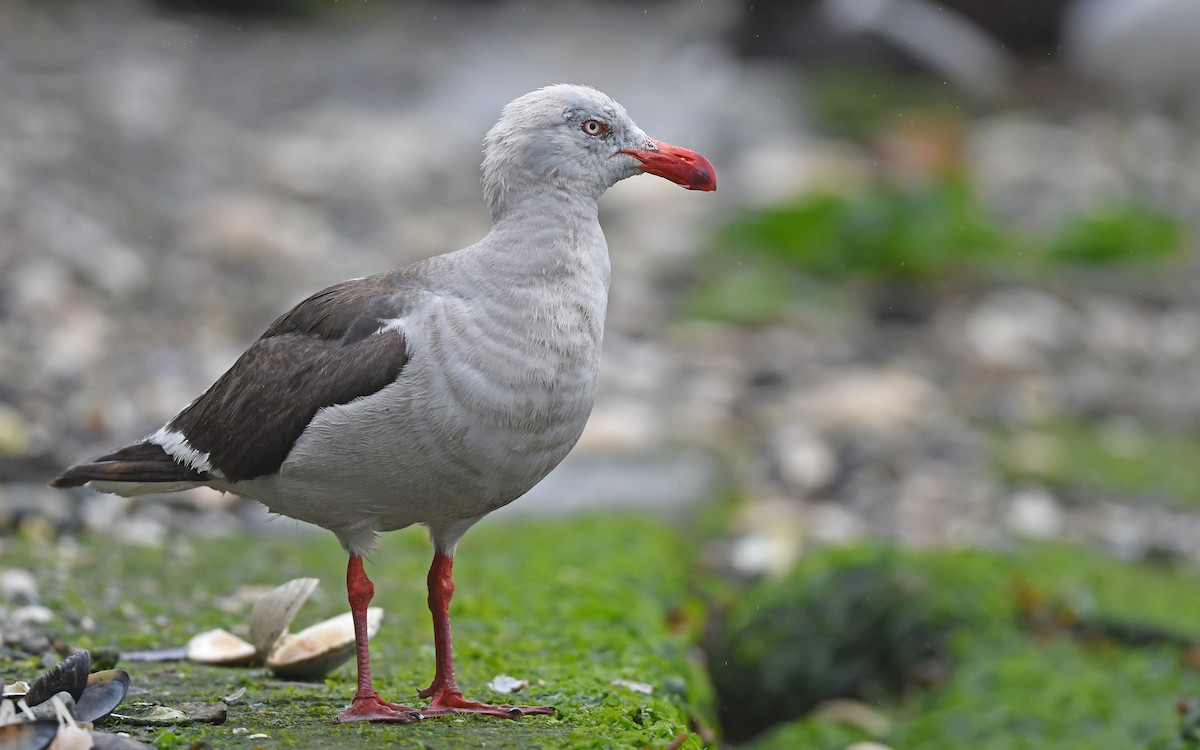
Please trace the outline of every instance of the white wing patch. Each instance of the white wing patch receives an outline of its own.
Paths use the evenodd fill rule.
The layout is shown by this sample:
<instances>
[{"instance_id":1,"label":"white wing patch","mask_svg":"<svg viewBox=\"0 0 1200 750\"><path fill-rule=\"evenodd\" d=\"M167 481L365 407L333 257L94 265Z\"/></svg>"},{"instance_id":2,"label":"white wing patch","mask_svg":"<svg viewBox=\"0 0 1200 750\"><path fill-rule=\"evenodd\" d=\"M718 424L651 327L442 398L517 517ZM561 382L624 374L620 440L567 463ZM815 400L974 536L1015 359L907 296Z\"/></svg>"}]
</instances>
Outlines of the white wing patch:
<instances>
[{"instance_id":1,"label":"white wing patch","mask_svg":"<svg viewBox=\"0 0 1200 750\"><path fill-rule=\"evenodd\" d=\"M402 333L405 331L406 318L394 318L392 319L380 319L380 326L375 332L375 334L384 333L390 331L398 331Z\"/></svg>"},{"instance_id":2,"label":"white wing patch","mask_svg":"<svg viewBox=\"0 0 1200 750\"><path fill-rule=\"evenodd\" d=\"M215 476L221 476L220 472L213 470L208 453L203 453L192 447L184 435L180 431L170 430L165 426L151 436L147 440L162 447L165 452L177 461L199 472L211 473Z\"/></svg>"}]
</instances>

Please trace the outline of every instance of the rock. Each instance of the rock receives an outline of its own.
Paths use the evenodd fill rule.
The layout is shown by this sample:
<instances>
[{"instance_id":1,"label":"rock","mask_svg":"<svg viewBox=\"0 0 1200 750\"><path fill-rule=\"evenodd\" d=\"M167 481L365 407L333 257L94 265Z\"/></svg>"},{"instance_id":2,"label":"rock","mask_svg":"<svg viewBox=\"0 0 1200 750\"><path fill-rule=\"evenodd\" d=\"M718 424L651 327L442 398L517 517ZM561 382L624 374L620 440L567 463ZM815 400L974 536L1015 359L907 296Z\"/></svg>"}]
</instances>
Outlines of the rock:
<instances>
[{"instance_id":1,"label":"rock","mask_svg":"<svg viewBox=\"0 0 1200 750\"><path fill-rule=\"evenodd\" d=\"M187 718L196 722L212 724L223 724L227 717L228 706L224 701L208 702L195 701L197 702L186 702L176 705L176 709L186 714Z\"/></svg>"},{"instance_id":2,"label":"rock","mask_svg":"<svg viewBox=\"0 0 1200 750\"><path fill-rule=\"evenodd\" d=\"M644 399L610 397L598 399L578 444L581 449L590 452L621 453L637 453L655 448L662 443L662 416L653 404Z\"/></svg>"},{"instance_id":3,"label":"rock","mask_svg":"<svg viewBox=\"0 0 1200 750\"><path fill-rule=\"evenodd\" d=\"M801 554L805 533L805 509L803 503L790 498L760 498L741 507L735 526L742 532L731 545L729 565L732 569L746 576L781 575L789 571Z\"/></svg>"},{"instance_id":4,"label":"rock","mask_svg":"<svg viewBox=\"0 0 1200 750\"><path fill-rule=\"evenodd\" d=\"M74 716L76 712L76 702L72 695L64 690L59 692L52 696L47 700L30 707L30 710L36 719L56 719L58 715L57 708L54 703L55 699L59 700L70 715Z\"/></svg>"},{"instance_id":5,"label":"rock","mask_svg":"<svg viewBox=\"0 0 1200 750\"><path fill-rule=\"evenodd\" d=\"M9 616L12 621L19 625L32 625L45 624L54 620L56 616L54 612L48 608L44 606L36 604L27 604L12 611Z\"/></svg>"},{"instance_id":6,"label":"rock","mask_svg":"<svg viewBox=\"0 0 1200 750\"><path fill-rule=\"evenodd\" d=\"M806 511L807 519L807 534L813 541L831 545L844 544L859 540L867 536L868 527L858 515L834 502L809 503Z\"/></svg>"},{"instance_id":7,"label":"rock","mask_svg":"<svg viewBox=\"0 0 1200 750\"><path fill-rule=\"evenodd\" d=\"M917 374L898 368L858 369L831 373L827 378L800 391L795 398L794 408L799 417L821 431L842 429L886 433L906 429L921 416L927 414L939 401L934 386Z\"/></svg>"},{"instance_id":8,"label":"rock","mask_svg":"<svg viewBox=\"0 0 1200 750\"><path fill-rule=\"evenodd\" d=\"M37 583L32 573L26 570L18 568L11 568L0 571L0 596L6 601L13 604L29 604L36 603L38 598L38 590Z\"/></svg>"},{"instance_id":9,"label":"rock","mask_svg":"<svg viewBox=\"0 0 1200 750\"><path fill-rule=\"evenodd\" d=\"M770 439L771 452L775 458L780 476L787 486L808 492L821 489L833 479L838 469L837 458L834 452L820 435L800 422L794 422L777 429Z\"/></svg>"},{"instance_id":10,"label":"rock","mask_svg":"<svg viewBox=\"0 0 1200 750\"><path fill-rule=\"evenodd\" d=\"M114 713L110 716L117 721L136 726L167 726L191 724L195 721L180 709L160 705L142 704L132 704L128 713Z\"/></svg>"},{"instance_id":11,"label":"rock","mask_svg":"<svg viewBox=\"0 0 1200 750\"><path fill-rule=\"evenodd\" d=\"M1044 488L1032 488L1019 491L1012 496L1006 519L1007 526L1019 534L1037 539L1046 539L1058 536L1063 529L1064 515L1055 497Z\"/></svg>"},{"instance_id":12,"label":"rock","mask_svg":"<svg viewBox=\"0 0 1200 750\"><path fill-rule=\"evenodd\" d=\"M1081 72L1131 101L1146 106L1182 99L1194 104L1200 96L1200 82L1196 81L1195 72L1200 66L1200 50L1194 42L1200 34L1200 6L1190 0L1076 0L1065 15L1063 31L1063 46L1067 59Z\"/></svg>"},{"instance_id":13,"label":"rock","mask_svg":"<svg viewBox=\"0 0 1200 750\"><path fill-rule=\"evenodd\" d=\"M1063 348L1072 334L1075 316L1063 303L1050 295L1027 289L996 291L984 299L968 316L963 327L967 342L975 356L984 363L1003 367L1026 368L1042 364L1047 353Z\"/></svg>"}]
</instances>

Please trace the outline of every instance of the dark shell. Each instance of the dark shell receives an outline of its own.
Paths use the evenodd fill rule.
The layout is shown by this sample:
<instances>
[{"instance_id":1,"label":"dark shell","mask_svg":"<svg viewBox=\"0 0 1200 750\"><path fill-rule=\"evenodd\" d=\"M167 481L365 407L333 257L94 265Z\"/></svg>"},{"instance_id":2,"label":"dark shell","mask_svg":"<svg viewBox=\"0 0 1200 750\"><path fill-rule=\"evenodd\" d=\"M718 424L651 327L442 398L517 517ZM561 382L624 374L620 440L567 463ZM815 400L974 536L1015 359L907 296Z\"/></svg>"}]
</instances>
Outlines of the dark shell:
<instances>
[{"instance_id":1,"label":"dark shell","mask_svg":"<svg viewBox=\"0 0 1200 750\"><path fill-rule=\"evenodd\" d=\"M25 697L27 704L33 706L44 702L60 691L66 691L78 702L87 684L91 663L90 653L84 649L74 653L48 671L32 683Z\"/></svg>"},{"instance_id":2,"label":"dark shell","mask_svg":"<svg viewBox=\"0 0 1200 750\"><path fill-rule=\"evenodd\" d=\"M40 720L31 722L21 722L0 726L0 747L4 750L44 750L52 743L57 733L59 725L57 720Z\"/></svg>"},{"instance_id":3,"label":"dark shell","mask_svg":"<svg viewBox=\"0 0 1200 750\"><path fill-rule=\"evenodd\" d=\"M106 717L114 711L127 694L131 678L125 669L113 669L94 673L88 677L86 686L76 705L76 719L82 722L95 722Z\"/></svg>"}]
</instances>

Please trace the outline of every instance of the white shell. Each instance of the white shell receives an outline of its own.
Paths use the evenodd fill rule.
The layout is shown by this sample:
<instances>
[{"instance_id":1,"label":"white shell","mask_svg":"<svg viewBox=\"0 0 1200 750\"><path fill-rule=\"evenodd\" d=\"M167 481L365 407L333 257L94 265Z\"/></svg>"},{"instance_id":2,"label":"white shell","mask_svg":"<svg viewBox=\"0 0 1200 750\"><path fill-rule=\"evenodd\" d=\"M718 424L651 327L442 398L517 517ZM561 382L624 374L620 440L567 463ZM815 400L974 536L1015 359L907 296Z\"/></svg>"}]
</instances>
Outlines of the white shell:
<instances>
[{"instance_id":1,"label":"white shell","mask_svg":"<svg viewBox=\"0 0 1200 750\"><path fill-rule=\"evenodd\" d=\"M355 639L351 612L347 612L304 629L298 633L285 635L278 640L266 659L267 665L276 676L292 679L314 679L322 677L352 657L355 650ZM383 609L376 607L367 609L367 628L368 640L378 632L383 618Z\"/></svg>"},{"instance_id":2,"label":"white shell","mask_svg":"<svg viewBox=\"0 0 1200 750\"><path fill-rule=\"evenodd\" d=\"M488 687L496 692L504 694L510 694L515 693L527 687L529 683L527 680L518 679L504 674L498 674L488 683Z\"/></svg>"},{"instance_id":3,"label":"white shell","mask_svg":"<svg viewBox=\"0 0 1200 750\"><path fill-rule=\"evenodd\" d=\"M199 633L191 638L185 647L185 655L188 660L197 663L224 666L237 666L251 663L256 658L256 650L254 646L235 635L223 629L218 628Z\"/></svg>"},{"instance_id":4,"label":"white shell","mask_svg":"<svg viewBox=\"0 0 1200 750\"><path fill-rule=\"evenodd\" d=\"M24 696L29 690L29 683L22 681L14 681L16 682L4 684L3 689L3 698L13 697L14 698Z\"/></svg>"},{"instance_id":5,"label":"white shell","mask_svg":"<svg viewBox=\"0 0 1200 750\"><path fill-rule=\"evenodd\" d=\"M286 632L300 609L320 582L315 578L297 578L281 585L256 600L250 613L250 639L260 659L265 659L274 648L281 635Z\"/></svg>"}]
</instances>

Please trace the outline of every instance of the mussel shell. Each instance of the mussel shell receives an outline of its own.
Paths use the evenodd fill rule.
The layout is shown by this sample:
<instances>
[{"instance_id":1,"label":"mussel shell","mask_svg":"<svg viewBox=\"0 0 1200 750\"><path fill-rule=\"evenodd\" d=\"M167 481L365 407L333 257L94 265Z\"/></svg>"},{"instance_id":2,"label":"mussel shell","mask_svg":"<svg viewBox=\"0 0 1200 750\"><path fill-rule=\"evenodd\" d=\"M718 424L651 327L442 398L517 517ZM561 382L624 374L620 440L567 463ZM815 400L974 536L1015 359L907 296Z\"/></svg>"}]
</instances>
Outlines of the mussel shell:
<instances>
[{"instance_id":1,"label":"mussel shell","mask_svg":"<svg viewBox=\"0 0 1200 750\"><path fill-rule=\"evenodd\" d=\"M0 747L4 750L44 750L53 742L59 727L58 720L39 720L30 722L21 722L0 726Z\"/></svg>"},{"instance_id":2,"label":"mussel shell","mask_svg":"<svg viewBox=\"0 0 1200 750\"><path fill-rule=\"evenodd\" d=\"M112 713L125 697L130 686L130 676L125 669L113 669L94 673L88 678L86 687L77 702L75 714L78 721L85 722L96 722Z\"/></svg>"},{"instance_id":3,"label":"mussel shell","mask_svg":"<svg viewBox=\"0 0 1200 750\"><path fill-rule=\"evenodd\" d=\"M259 660L266 659L279 638L289 627L300 609L320 582L315 578L298 578L284 583L256 600L252 607L249 623L250 642L255 646Z\"/></svg>"},{"instance_id":4,"label":"mussel shell","mask_svg":"<svg viewBox=\"0 0 1200 750\"><path fill-rule=\"evenodd\" d=\"M254 646L235 635L223 629L218 628L199 633L191 638L185 648L185 656L191 662L221 666L239 666L252 663L256 657L257 652Z\"/></svg>"},{"instance_id":5,"label":"mussel shell","mask_svg":"<svg viewBox=\"0 0 1200 750\"><path fill-rule=\"evenodd\" d=\"M347 661L354 655L356 647L352 613L347 612L311 626L298 633L282 636L266 660L266 664L276 676L285 679L307 680L320 679ZM369 606L366 613L368 639L375 636L380 628L383 617L383 609Z\"/></svg>"},{"instance_id":6,"label":"mussel shell","mask_svg":"<svg viewBox=\"0 0 1200 750\"><path fill-rule=\"evenodd\" d=\"M87 684L91 663L90 653L86 650L80 650L72 654L31 683L25 699L29 706L37 705L46 701L59 692L66 691L78 702Z\"/></svg>"}]
</instances>

